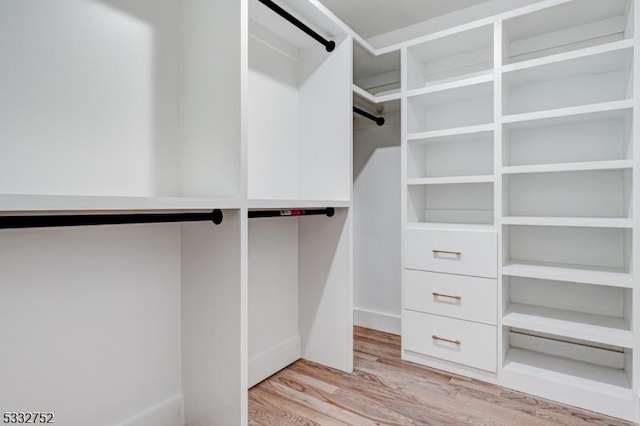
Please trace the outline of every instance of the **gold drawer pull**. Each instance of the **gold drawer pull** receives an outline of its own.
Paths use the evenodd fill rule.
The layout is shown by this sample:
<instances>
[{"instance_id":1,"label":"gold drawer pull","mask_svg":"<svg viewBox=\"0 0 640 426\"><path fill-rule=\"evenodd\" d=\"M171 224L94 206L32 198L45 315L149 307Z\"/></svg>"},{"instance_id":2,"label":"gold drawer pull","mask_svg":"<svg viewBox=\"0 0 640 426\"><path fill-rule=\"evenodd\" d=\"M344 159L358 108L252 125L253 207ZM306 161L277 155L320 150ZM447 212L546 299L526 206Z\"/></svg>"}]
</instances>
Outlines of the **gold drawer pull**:
<instances>
[{"instance_id":1,"label":"gold drawer pull","mask_svg":"<svg viewBox=\"0 0 640 426\"><path fill-rule=\"evenodd\" d=\"M452 255L461 256L462 254L462 252L461 251L457 251L441 250L434 249L432 251L434 255L443 254L448 254Z\"/></svg>"},{"instance_id":2,"label":"gold drawer pull","mask_svg":"<svg viewBox=\"0 0 640 426\"><path fill-rule=\"evenodd\" d=\"M450 343L457 345L461 345L461 341L460 340L456 340L440 337L434 334L433 336L432 334L432 339L439 341L442 341Z\"/></svg>"},{"instance_id":3,"label":"gold drawer pull","mask_svg":"<svg viewBox=\"0 0 640 426\"><path fill-rule=\"evenodd\" d=\"M435 297L440 297L447 298L451 299L458 300L458 301L462 299L462 296L456 295L449 295L435 291L431 294Z\"/></svg>"}]
</instances>

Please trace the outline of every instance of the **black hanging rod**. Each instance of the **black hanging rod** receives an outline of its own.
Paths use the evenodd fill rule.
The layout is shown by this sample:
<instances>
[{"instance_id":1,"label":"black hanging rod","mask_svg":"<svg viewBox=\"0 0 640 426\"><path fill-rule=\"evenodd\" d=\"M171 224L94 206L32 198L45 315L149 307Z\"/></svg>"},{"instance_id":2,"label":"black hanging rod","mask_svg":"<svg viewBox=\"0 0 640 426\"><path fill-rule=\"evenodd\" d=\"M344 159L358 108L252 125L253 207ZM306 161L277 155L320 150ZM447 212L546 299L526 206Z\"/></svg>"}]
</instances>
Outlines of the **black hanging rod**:
<instances>
[{"instance_id":1,"label":"black hanging rod","mask_svg":"<svg viewBox=\"0 0 640 426\"><path fill-rule=\"evenodd\" d=\"M18 216L0 216L0 229L35 228L60 227L86 226L105 225L136 224L210 221L217 225L221 223L223 219L223 214L221 210L217 209L210 212L202 213L163 213L141 214L106 214L62 215Z\"/></svg>"},{"instance_id":2,"label":"black hanging rod","mask_svg":"<svg viewBox=\"0 0 640 426\"><path fill-rule=\"evenodd\" d=\"M312 209L274 210L248 211L248 218L259 218L282 217L310 216L315 215L325 215L329 217L334 216L335 212L335 208L326 208L322 209Z\"/></svg>"},{"instance_id":3,"label":"black hanging rod","mask_svg":"<svg viewBox=\"0 0 640 426\"><path fill-rule=\"evenodd\" d=\"M375 122L379 126L383 126L385 123L385 119L382 117L378 117L363 110L359 108L354 106L352 111L367 118Z\"/></svg>"},{"instance_id":4,"label":"black hanging rod","mask_svg":"<svg viewBox=\"0 0 640 426\"><path fill-rule=\"evenodd\" d=\"M263 4L295 26L300 29L320 43L326 48L327 52L331 52L336 48L336 43L332 41L326 39L299 20L293 16L285 10L270 0L258 0Z\"/></svg>"}]
</instances>

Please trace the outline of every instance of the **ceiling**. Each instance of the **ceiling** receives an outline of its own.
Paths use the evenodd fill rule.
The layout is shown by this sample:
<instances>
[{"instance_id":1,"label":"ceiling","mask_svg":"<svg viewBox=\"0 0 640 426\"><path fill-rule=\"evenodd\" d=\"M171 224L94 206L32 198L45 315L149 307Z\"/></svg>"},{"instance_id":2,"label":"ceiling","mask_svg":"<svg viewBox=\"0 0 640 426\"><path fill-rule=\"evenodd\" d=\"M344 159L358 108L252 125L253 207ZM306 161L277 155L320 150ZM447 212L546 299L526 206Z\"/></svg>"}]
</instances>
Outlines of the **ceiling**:
<instances>
[{"instance_id":1,"label":"ceiling","mask_svg":"<svg viewBox=\"0 0 640 426\"><path fill-rule=\"evenodd\" d=\"M329 9L361 36L367 38L392 31L400 28L483 3L489 0L319 0Z\"/></svg>"}]
</instances>

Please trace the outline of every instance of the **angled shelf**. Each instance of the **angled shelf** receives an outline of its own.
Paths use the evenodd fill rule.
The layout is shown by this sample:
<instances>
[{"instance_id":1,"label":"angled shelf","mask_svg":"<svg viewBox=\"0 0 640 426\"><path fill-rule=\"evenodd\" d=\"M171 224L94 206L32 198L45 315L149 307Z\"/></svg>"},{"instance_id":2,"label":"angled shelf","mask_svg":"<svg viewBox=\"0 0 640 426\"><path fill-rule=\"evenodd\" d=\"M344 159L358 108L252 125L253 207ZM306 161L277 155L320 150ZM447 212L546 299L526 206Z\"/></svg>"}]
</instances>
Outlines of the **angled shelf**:
<instances>
[{"instance_id":1,"label":"angled shelf","mask_svg":"<svg viewBox=\"0 0 640 426\"><path fill-rule=\"evenodd\" d=\"M428 223L414 222L408 222L406 226L407 229L415 229L419 230L422 229L445 230L457 230L490 232L495 233L497 228L493 225L485 224L451 223L444 223L432 222Z\"/></svg>"},{"instance_id":2,"label":"angled shelf","mask_svg":"<svg viewBox=\"0 0 640 426\"><path fill-rule=\"evenodd\" d=\"M511 327L599 343L629 348L633 347L633 334L630 329L630 322L623 318L559 309L515 303L509 303L503 317L502 324Z\"/></svg>"},{"instance_id":3,"label":"angled shelf","mask_svg":"<svg viewBox=\"0 0 640 426\"><path fill-rule=\"evenodd\" d=\"M294 209L317 208L333 207L336 208L346 208L351 206L351 202L346 200L315 200L293 199L248 199L248 208L253 209Z\"/></svg>"}]
</instances>

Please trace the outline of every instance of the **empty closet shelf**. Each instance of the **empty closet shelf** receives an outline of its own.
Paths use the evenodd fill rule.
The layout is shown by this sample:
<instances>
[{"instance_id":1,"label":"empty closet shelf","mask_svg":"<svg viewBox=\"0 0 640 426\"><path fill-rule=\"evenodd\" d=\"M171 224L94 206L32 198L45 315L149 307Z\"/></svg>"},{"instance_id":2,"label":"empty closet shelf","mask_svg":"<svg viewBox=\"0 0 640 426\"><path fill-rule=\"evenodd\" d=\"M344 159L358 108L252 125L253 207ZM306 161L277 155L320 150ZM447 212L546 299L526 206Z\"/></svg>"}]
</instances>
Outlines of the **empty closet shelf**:
<instances>
[{"instance_id":1,"label":"empty closet shelf","mask_svg":"<svg viewBox=\"0 0 640 426\"><path fill-rule=\"evenodd\" d=\"M509 276L561 281L627 288L633 287L632 275L622 271L600 269L600 270L581 268L574 265L550 264L537 264L513 261L502 267L502 275Z\"/></svg>"},{"instance_id":2,"label":"empty closet shelf","mask_svg":"<svg viewBox=\"0 0 640 426\"><path fill-rule=\"evenodd\" d=\"M542 226L582 227L611 228L633 228L633 220L629 218L615 218L581 217L537 217L515 216L503 217L502 222L505 225L519 225Z\"/></svg>"},{"instance_id":3,"label":"empty closet shelf","mask_svg":"<svg viewBox=\"0 0 640 426\"><path fill-rule=\"evenodd\" d=\"M623 318L619 318L601 315L515 303L510 303L503 318L503 325L542 333L546 333L571 338L624 347L632 347L633 340L629 322Z\"/></svg>"},{"instance_id":4,"label":"empty closet shelf","mask_svg":"<svg viewBox=\"0 0 640 426\"><path fill-rule=\"evenodd\" d=\"M415 178L407 179L407 185L425 185L448 184L455 184L478 183L492 183L496 180L493 175L482 175L480 176L462 176L442 177L420 178Z\"/></svg>"}]
</instances>

